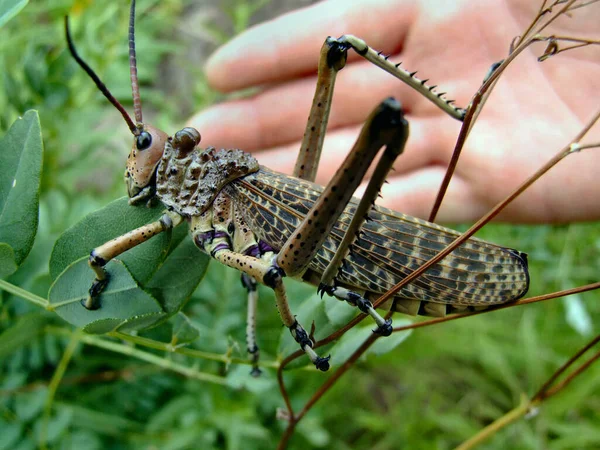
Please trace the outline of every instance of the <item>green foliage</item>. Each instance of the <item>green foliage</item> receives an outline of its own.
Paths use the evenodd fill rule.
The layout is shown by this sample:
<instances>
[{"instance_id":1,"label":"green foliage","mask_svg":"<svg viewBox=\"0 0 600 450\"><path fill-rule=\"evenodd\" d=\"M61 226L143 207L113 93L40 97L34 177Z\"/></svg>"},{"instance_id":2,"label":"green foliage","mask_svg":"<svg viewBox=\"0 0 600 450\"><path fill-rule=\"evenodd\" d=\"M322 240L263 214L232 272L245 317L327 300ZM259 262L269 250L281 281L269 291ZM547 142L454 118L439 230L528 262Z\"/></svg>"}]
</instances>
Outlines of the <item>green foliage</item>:
<instances>
[{"instance_id":1,"label":"green foliage","mask_svg":"<svg viewBox=\"0 0 600 450\"><path fill-rule=\"evenodd\" d=\"M8 132L0 141L0 199L0 276L7 276L14 272L30 252L37 229L38 221L39 190L42 160L42 144L39 120L36 111L29 111L20 119L13 124Z\"/></svg>"},{"instance_id":2,"label":"green foliage","mask_svg":"<svg viewBox=\"0 0 600 450\"><path fill-rule=\"evenodd\" d=\"M273 449L286 423L275 419L282 403L273 367L297 347L279 321L271 290L259 287L258 335L264 376L252 379L245 351L246 294L235 271L213 264L204 277L207 262L194 247L183 226L128 252L107 267L113 279L102 296L103 309L88 312L79 306L93 277L85 261L91 248L160 216L161 209L131 208L124 199L109 202L122 194L122 166L130 139L120 117L66 55L61 18L70 12L74 36L80 50L121 102L130 107L126 38L127 10L121 3L52 1L29 5L15 15L26 2L0 1L0 83L0 131L0 278L0 356L0 449L68 448ZM488 314L381 339L300 423L290 448L450 449L520 403L522 395L531 396L551 374L588 340L600 309L597 292ZM488 226L479 236L529 252L533 295L596 281L600 268L600 227L594 223L551 227ZM594 366L533 416L498 433L484 448L563 449L595 448L599 440L597 393L600 388L600 368ZM189 86L174 92L161 91L161 63L185 50L171 36L186 5L176 0L139 2L138 53L145 116L167 130L186 118L179 106L190 97ZM356 312L340 302L314 295L314 288L286 279L292 308L307 325L314 318L318 339L345 324ZM291 403L299 409L328 377L309 368L302 358L284 375ZM369 335L371 326L360 325L326 348L335 369ZM227 3L233 29L243 30L260 1ZM37 225L42 146L35 114L26 110L39 109L45 151ZM208 88L200 83L191 89L197 106L211 99L198 97ZM107 336L80 333L56 314L92 333L111 333ZM195 73L194 64L171 63Z\"/></svg>"}]
</instances>

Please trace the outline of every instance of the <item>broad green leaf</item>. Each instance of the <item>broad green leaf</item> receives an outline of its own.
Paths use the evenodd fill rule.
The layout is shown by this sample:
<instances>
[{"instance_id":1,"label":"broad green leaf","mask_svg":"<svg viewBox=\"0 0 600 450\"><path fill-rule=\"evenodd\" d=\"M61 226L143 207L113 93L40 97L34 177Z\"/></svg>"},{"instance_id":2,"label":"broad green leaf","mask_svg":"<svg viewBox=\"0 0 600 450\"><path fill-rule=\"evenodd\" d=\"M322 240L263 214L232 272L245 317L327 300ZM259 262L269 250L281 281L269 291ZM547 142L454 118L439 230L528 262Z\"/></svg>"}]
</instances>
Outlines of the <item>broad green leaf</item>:
<instances>
[{"instance_id":1,"label":"broad green leaf","mask_svg":"<svg viewBox=\"0 0 600 450\"><path fill-rule=\"evenodd\" d=\"M363 343L372 333L373 326L369 327L365 326L362 323L354 327L346 332L336 343L331 350L333 356L330 363L337 366L343 364ZM364 358L363 354L360 358Z\"/></svg>"},{"instance_id":2,"label":"broad green leaf","mask_svg":"<svg viewBox=\"0 0 600 450\"><path fill-rule=\"evenodd\" d=\"M1 27L18 14L27 4L29 0L0 0L0 27Z\"/></svg>"},{"instance_id":3,"label":"broad green leaf","mask_svg":"<svg viewBox=\"0 0 600 450\"><path fill-rule=\"evenodd\" d=\"M10 245L14 252L14 261L17 266L21 264L31 249L37 231L38 219L39 194L43 149L39 118L36 111L28 111L23 117L15 121L7 133L0 141L0 241Z\"/></svg>"},{"instance_id":4,"label":"broad green leaf","mask_svg":"<svg viewBox=\"0 0 600 450\"><path fill-rule=\"evenodd\" d=\"M344 334L334 346L331 350L332 356L332 365L339 365L344 363L363 343L368 338L372 335L375 324L367 317L361 324L356 326ZM401 343L411 334L411 330L398 332L386 337L379 338L361 357L362 359L367 355L373 354L378 355L384 354L392 350ZM408 320L399 319L394 322L394 326L402 326L412 323Z\"/></svg>"},{"instance_id":5,"label":"broad green leaf","mask_svg":"<svg viewBox=\"0 0 600 450\"><path fill-rule=\"evenodd\" d=\"M158 270L147 283L144 283L144 288L158 300L168 314L179 311L194 291L206 272L210 259L207 255L199 251L191 239L187 236L171 251Z\"/></svg>"},{"instance_id":6,"label":"broad green leaf","mask_svg":"<svg viewBox=\"0 0 600 450\"><path fill-rule=\"evenodd\" d=\"M334 326L339 327L344 325L356 315L356 309L351 306L345 301L341 301L335 298L326 295L322 298L325 305L325 311L329 320Z\"/></svg>"},{"instance_id":7,"label":"broad green leaf","mask_svg":"<svg viewBox=\"0 0 600 450\"><path fill-rule=\"evenodd\" d=\"M371 354L378 355L384 354L390 352L412 334L412 329L399 332L393 332L390 336L379 338L366 352L367 355ZM395 319L392 326L397 327L409 325L413 322L406 319ZM375 324L372 324L370 328L375 329ZM369 318L364 320L370 320Z\"/></svg>"},{"instance_id":8,"label":"broad green leaf","mask_svg":"<svg viewBox=\"0 0 600 450\"><path fill-rule=\"evenodd\" d=\"M173 328L171 344L174 346L184 345L192 342L198 338L200 333L198 329L190 320L186 315L180 312L173 317Z\"/></svg>"},{"instance_id":9,"label":"broad green leaf","mask_svg":"<svg viewBox=\"0 0 600 450\"><path fill-rule=\"evenodd\" d=\"M6 277L10 275L16 271L18 267L15 261L15 256L12 247L5 243L0 243L0 278Z\"/></svg>"},{"instance_id":10,"label":"broad green leaf","mask_svg":"<svg viewBox=\"0 0 600 450\"><path fill-rule=\"evenodd\" d=\"M74 261L89 254L92 249L134 229L159 219L165 208L160 205L151 208L129 206L127 197L122 197L103 208L90 214L62 234L55 244L52 253L50 263L50 275L54 280L69 265ZM170 243L171 233L166 232L158 235L119 256L136 280L141 283L147 281L155 271L157 266L167 255Z\"/></svg>"},{"instance_id":11,"label":"broad green leaf","mask_svg":"<svg viewBox=\"0 0 600 450\"><path fill-rule=\"evenodd\" d=\"M82 258L69 266L56 280L49 291L49 298L50 304L61 317L75 326L84 327L87 332L106 333L124 327L128 329L135 327L136 321L143 327L148 327L163 317L163 310L157 301L151 296L140 288L122 262L115 260L108 263L107 269L110 274L110 280L107 286L100 296L100 308L96 310L88 310L81 305L81 300L87 298L89 288L93 279L93 274L90 270L86 258ZM148 315L153 315L152 319L148 321Z\"/></svg>"}]
</instances>

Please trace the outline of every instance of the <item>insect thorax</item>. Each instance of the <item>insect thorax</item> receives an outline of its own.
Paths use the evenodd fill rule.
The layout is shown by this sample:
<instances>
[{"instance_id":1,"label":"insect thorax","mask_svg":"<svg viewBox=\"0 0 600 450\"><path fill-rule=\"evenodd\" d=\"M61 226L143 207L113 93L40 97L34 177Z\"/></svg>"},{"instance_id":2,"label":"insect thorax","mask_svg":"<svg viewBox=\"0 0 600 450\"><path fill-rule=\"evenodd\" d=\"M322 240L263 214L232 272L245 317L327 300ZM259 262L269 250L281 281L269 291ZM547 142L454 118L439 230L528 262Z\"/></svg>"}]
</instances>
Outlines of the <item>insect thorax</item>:
<instances>
[{"instance_id":1,"label":"insect thorax","mask_svg":"<svg viewBox=\"0 0 600 450\"><path fill-rule=\"evenodd\" d=\"M156 172L156 178L157 196L165 206L184 216L197 216L207 210L223 187L234 180L259 170L259 164L255 158L239 149L223 149L217 150L213 147L202 149L197 147L190 151L186 152L183 147L179 148L176 140L169 139L165 146L164 152Z\"/></svg>"}]
</instances>

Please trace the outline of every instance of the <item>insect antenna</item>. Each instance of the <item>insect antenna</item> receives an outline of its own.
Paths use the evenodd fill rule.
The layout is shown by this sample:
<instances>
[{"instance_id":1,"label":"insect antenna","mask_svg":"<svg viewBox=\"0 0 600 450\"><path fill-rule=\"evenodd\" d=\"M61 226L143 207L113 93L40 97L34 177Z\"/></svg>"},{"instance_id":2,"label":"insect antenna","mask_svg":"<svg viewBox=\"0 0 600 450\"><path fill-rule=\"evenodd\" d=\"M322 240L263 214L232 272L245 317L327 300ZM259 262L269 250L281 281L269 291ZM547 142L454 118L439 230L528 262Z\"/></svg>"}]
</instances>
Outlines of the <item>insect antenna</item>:
<instances>
[{"instance_id":1,"label":"insect antenna","mask_svg":"<svg viewBox=\"0 0 600 450\"><path fill-rule=\"evenodd\" d=\"M129 54L130 72L135 118L139 128L142 124L142 113L137 72L137 68L135 44L135 0L132 0L130 9L129 28Z\"/></svg>"},{"instance_id":2,"label":"insect antenna","mask_svg":"<svg viewBox=\"0 0 600 450\"><path fill-rule=\"evenodd\" d=\"M120 102L112 95L108 89L96 74L82 58L78 54L71 36L69 26L69 19L67 15L65 18L65 31L68 47L72 56L90 77L95 83L98 88L103 94L121 113L133 135L138 136L141 132L139 127L136 126L127 112ZM140 110L139 118L141 122L141 106L139 103L139 91L138 93L138 106ZM136 87L137 85L137 75L136 77ZM135 54L134 56L134 65L135 63ZM137 118L137 111L136 113L136 120Z\"/></svg>"}]
</instances>

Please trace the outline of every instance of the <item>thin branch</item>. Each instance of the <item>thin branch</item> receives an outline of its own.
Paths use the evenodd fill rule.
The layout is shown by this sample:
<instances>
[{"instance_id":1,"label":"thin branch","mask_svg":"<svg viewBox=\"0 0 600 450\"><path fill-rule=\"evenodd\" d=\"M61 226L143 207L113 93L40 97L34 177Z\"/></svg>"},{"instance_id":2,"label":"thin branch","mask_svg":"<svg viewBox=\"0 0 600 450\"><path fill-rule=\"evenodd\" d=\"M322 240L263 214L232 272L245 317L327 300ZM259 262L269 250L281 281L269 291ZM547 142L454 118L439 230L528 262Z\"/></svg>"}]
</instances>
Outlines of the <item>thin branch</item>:
<instances>
[{"instance_id":1,"label":"thin branch","mask_svg":"<svg viewBox=\"0 0 600 450\"><path fill-rule=\"evenodd\" d=\"M534 400L539 398L540 399L544 398L546 393L554 383L572 364L592 347L600 341L600 335L599 335L576 353L547 380L533 397Z\"/></svg>"},{"instance_id":2,"label":"thin branch","mask_svg":"<svg viewBox=\"0 0 600 450\"><path fill-rule=\"evenodd\" d=\"M580 375L591 366L594 362L600 358L600 350L595 355L579 367L572 373L567 376L564 380L555 386L549 389L544 393L542 398L546 399L557 394L569 385L576 377Z\"/></svg>"},{"instance_id":3,"label":"thin branch","mask_svg":"<svg viewBox=\"0 0 600 450\"><path fill-rule=\"evenodd\" d=\"M4 280L0 279L0 289L26 300L39 306L47 310L52 311L53 309L47 300L12 284Z\"/></svg>"},{"instance_id":4,"label":"thin branch","mask_svg":"<svg viewBox=\"0 0 600 450\"><path fill-rule=\"evenodd\" d=\"M455 448L455 450L469 450L477 446L492 436L503 428L516 421L530 412L533 406L531 402L527 401L520 403L522 404L507 413L484 428L465 442Z\"/></svg>"},{"instance_id":5,"label":"thin branch","mask_svg":"<svg viewBox=\"0 0 600 450\"><path fill-rule=\"evenodd\" d=\"M470 450L489 438L502 429L534 410L546 400L555 395L567 387L569 383L582 373L600 358L600 350L596 353L587 361L575 370L567 377L562 382L551 388L552 383L570 366L582 355L600 340L600 335L595 338L555 372L550 378L530 400L524 401L517 407L513 409L492 423L481 430L472 437L458 446L455 450Z\"/></svg>"},{"instance_id":6,"label":"thin branch","mask_svg":"<svg viewBox=\"0 0 600 450\"><path fill-rule=\"evenodd\" d=\"M118 342L109 341L108 339L93 335L83 334L80 342L110 351L136 358L183 375L187 377L201 381L222 385L227 385L227 378L218 376L199 371L193 368L179 364L171 360L143 351L131 346L122 344ZM45 331L55 334L69 336L73 333L63 328L48 326Z\"/></svg>"},{"instance_id":7,"label":"thin branch","mask_svg":"<svg viewBox=\"0 0 600 450\"><path fill-rule=\"evenodd\" d=\"M439 253L410 274L400 282L374 302L374 307L377 307L392 297L403 287L412 282L429 268L444 258L460 245L473 235L484 225L492 219L538 179L568 155L579 149L579 143L581 140L600 118L600 108L596 113L568 145L564 147L553 157L514 191L479 220L464 233ZM489 82L492 80L495 74L491 75Z\"/></svg>"}]
</instances>

